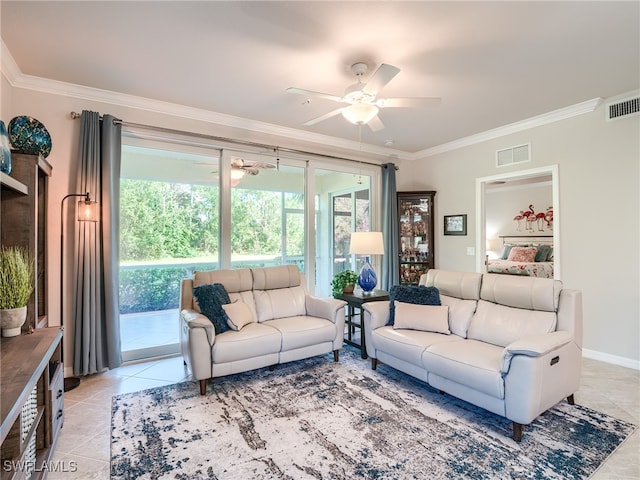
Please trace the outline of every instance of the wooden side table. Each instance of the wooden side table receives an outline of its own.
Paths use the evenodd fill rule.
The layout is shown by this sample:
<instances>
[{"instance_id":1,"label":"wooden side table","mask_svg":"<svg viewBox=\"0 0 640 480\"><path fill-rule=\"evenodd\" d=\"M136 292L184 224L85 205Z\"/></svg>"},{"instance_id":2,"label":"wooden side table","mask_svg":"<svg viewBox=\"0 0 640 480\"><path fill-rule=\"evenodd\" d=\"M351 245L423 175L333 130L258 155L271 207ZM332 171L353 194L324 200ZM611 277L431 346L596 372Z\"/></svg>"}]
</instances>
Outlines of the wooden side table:
<instances>
[{"instance_id":1,"label":"wooden side table","mask_svg":"<svg viewBox=\"0 0 640 480\"><path fill-rule=\"evenodd\" d=\"M347 337L344 341L348 344L360 349L361 353L361 358L365 359L369 358L366 351L366 343L364 331L364 313L362 308L362 304L368 302L389 300L389 293L382 290L375 290L367 295L360 291L357 293L343 293L334 297L347 302L348 311L345 321L345 325L347 325ZM360 328L360 345L352 340L352 334L355 333L355 328ZM354 320L355 312L355 308L359 308L359 322Z\"/></svg>"}]
</instances>

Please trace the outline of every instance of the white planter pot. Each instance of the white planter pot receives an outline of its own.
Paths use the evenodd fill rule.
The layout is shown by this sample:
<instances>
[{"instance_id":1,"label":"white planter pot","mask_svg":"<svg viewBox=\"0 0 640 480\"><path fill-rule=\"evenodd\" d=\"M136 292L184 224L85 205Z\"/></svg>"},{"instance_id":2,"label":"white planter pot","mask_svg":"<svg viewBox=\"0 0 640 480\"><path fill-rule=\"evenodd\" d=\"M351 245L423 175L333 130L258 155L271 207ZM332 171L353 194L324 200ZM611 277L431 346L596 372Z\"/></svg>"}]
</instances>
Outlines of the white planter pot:
<instances>
[{"instance_id":1,"label":"white planter pot","mask_svg":"<svg viewBox=\"0 0 640 480\"><path fill-rule=\"evenodd\" d=\"M27 315L27 306L12 309L0 310L0 326L2 330L2 337L13 337L21 334L21 326L25 323Z\"/></svg>"}]
</instances>

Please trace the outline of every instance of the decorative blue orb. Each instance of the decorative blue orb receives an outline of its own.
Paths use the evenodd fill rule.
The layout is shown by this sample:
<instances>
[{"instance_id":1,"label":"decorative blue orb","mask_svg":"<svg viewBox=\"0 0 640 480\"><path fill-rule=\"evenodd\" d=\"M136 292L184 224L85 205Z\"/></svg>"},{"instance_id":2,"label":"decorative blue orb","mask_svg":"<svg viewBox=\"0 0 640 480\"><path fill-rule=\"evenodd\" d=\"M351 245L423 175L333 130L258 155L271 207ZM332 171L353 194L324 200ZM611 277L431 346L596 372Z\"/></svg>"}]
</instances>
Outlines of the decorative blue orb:
<instances>
[{"instance_id":1,"label":"decorative blue orb","mask_svg":"<svg viewBox=\"0 0 640 480\"><path fill-rule=\"evenodd\" d=\"M43 124L33 117L25 116L19 116L13 118L9 123L9 139L13 148L21 153L36 155L41 155L46 158L50 154L52 146L51 136Z\"/></svg>"},{"instance_id":2,"label":"decorative blue orb","mask_svg":"<svg viewBox=\"0 0 640 480\"><path fill-rule=\"evenodd\" d=\"M12 167L11 154L8 135L4 122L0 120L0 171L8 175L10 174Z\"/></svg>"}]
</instances>

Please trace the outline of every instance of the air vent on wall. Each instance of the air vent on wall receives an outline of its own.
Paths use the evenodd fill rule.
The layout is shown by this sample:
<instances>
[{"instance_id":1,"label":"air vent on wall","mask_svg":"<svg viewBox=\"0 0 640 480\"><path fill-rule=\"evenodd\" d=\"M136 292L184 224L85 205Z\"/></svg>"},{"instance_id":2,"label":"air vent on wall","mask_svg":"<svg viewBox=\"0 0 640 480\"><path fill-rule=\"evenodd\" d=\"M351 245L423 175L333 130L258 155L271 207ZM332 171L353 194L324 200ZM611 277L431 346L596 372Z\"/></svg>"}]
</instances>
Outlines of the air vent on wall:
<instances>
[{"instance_id":1,"label":"air vent on wall","mask_svg":"<svg viewBox=\"0 0 640 480\"><path fill-rule=\"evenodd\" d=\"M496 166L501 167L514 164L529 162L531 160L530 155L530 143L499 150L496 151Z\"/></svg>"},{"instance_id":2,"label":"air vent on wall","mask_svg":"<svg viewBox=\"0 0 640 480\"><path fill-rule=\"evenodd\" d=\"M640 97L636 97L612 103L607 104L606 109L606 120L610 121L633 115L638 115L640 112Z\"/></svg>"}]
</instances>

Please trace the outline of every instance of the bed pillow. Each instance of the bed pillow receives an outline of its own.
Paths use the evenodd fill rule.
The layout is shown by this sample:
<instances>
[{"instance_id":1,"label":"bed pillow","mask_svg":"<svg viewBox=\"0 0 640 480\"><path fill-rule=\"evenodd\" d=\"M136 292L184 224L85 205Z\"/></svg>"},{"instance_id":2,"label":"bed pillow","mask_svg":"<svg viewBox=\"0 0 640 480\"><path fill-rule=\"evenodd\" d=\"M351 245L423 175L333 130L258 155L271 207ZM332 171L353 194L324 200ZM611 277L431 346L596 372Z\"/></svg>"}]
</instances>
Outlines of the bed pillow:
<instances>
[{"instance_id":1,"label":"bed pillow","mask_svg":"<svg viewBox=\"0 0 640 480\"><path fill-rule=\"evenodd\" d=\"M235 301L237 302L222 305L222 307L227 316L227 324L232 330L239 331L246 325L253 322L252 313L250 308L245 302Z\"/></svg>"},{"instance_id":2,"label":"bed pillow","mask_svg":"<svg viewBox=\"0 0 640 480\"><path fill-rule=\"evenodd\" d=\"M450 334L448 319L448 306L444 305L437 306L433 305L412 304L395 301L395 310L397 317L393 326L394 329L408 329L446 334Z\"/></svg>"},{"instance_id":3,"label":"bed pillow","mask_svg":"<svg viewBox=\"0 0 640 480\"><path fill-rule=\"evenodd\" d=\"M534 262L537 251L537 247L513 247L509 254L508 261L519 262Z\"/></svg>"},{"instance_id":4,"label":"bed pillow","mask_svg":"<svg viewBox=\"0 0 640 480\"><path fill-rule=\"evenodd\" d=\"M507 260L508 257L513 246L514 245L506 244L504 247L502 254L500 258L503 260Z\"/></svg>"},{"instance_id":5,"label":"bed pillow","mask_svg":"<svg viewBox=\"0 0 640 480\"><path fill-rule=\"evenodd\" d=\"M387 325L393 325L395 318L395 301L412 304L433 305L441 305L439 290L433 286L427 287L423 285L416 286L410 285L395 285L391 287L389 294L390 304L390 315Z\"/></svg>"},{"instance_id":6,"label":"bed pillow","mask_svg":"<svg viewBox=\"0 0 640 480\"><path fill-rule=\"evenodd\" d=\"M548 259L549 255L551 252L551 247L548 245L541 245L537 247L537 251L535 257L535 262L545 262L549 261Z\"/></svg>"},{"instance_id":7,"label":"bed pillow","mask_svg":"<svg viewBox=\"0 0 640 480\"><path fill-rule=\"evenodd\" d=\"M230 330L227 320L227 315L222 307L222 305L231 303L228 294L224 286L219 283L201 285L193 288L193 293L198 303L201 312L213 323L216 335L224 332Z\"/></svg>"}]
</instances>

